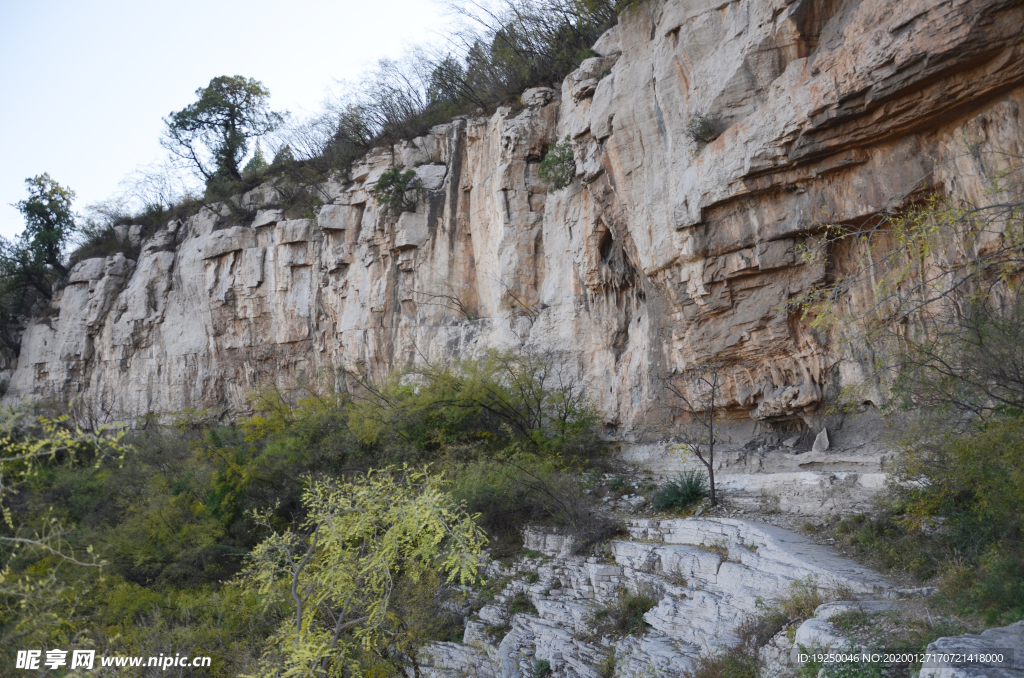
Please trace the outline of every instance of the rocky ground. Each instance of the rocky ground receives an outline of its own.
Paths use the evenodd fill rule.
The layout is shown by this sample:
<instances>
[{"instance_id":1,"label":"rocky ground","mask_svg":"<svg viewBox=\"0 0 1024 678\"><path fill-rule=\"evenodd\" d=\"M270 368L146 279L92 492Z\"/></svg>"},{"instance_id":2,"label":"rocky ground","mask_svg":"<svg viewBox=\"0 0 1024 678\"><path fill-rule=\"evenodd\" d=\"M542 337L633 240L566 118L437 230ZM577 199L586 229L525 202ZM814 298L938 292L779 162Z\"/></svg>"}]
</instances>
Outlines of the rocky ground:
<instances>
[{"instance_id":1,"label":"rocky ground","mask_svg":"<svg viewBox=\"0 0 1024 678\"><path fill-rule=\"evenodd\" d=\"M699 504L688 518L659 514L650 509L649 497L657 485L642 477L606 476L604 485L615 489L600 504L627 528L629 537L613 540L588 554L574 554L573 538L540 528L524 530L524 555L506 562L492 561L486 569L487 584L468 613L463 642L433 643L420 653L420 675L435 678L478 676L486 678L524 678L547 675L571 678L611 678L631 676L681 676L694 669L702 655L727 652L741 642L741 625L781 607L812 603L804 618L775 619L778 629L756 652L762 676L782 678L817 669L799 662L801 651L863 648L912 651L938 630L951 634L928 647L1015 648L1020 657L1008 666L961 668L925 664L921 676L1024 676L1024 623L978 636L960 635L969 628L933 614L928 598L933 590L908 587L836 553L826 530L820 529L829 520L739 507L725 499L715 508ZM910 675L910 662L890 669L889 676Z\"/></svg>"}]
</instances>

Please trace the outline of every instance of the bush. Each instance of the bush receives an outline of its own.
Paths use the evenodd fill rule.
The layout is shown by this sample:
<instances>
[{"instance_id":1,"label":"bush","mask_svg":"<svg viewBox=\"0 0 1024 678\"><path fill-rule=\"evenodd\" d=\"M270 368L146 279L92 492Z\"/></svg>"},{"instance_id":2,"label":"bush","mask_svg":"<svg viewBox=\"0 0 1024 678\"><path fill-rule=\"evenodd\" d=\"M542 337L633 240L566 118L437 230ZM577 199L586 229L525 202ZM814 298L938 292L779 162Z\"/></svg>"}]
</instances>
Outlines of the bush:
<instances>
[{"instance_id":1,"label":"bush","mask_svg":"<svg viewBox=\"0 0 1024 678\"><path fill-rule=\"evenodd\" d=\"M540 164L539 173L540 179L546 182L556 191L569 185L576 176L576 167L572 142L568 134L564 139L550 148Z\"/></svg>"},{"instance_id":2,"label":"bush","mask_svg":"<svg viewBox=\"0 0 1024 678\"><path fill-rule=\"evenodd\" d=\"M722 133L723 124L720 118L715 115L703 114L695 114L688 120L685 131L686 136L693 141L699 143L709 143L718 137Z\"/></svg>"},{"instance_id":3,"label":"bush","mask_svg":"<svg viewBox=\"0 0 1024 678\"><path fill-rule=\"evenodd\" d=\"M629 635L642 635L648 627L643 615L656 606L658 601L650 590L633 593L623 592L613 605L596 610L590 617L591 637L596 640L606 636L623 637Z\"/></svg>"},{"instance_id":4,"label":"bush","mask_svg":"<svg viewBox=\"0 0 1024 678\"><path fill-rule=\"evenodd\" d=\"M680 511L699 501L707 495L708 489L708 477L703 471L692 470L681 473L677 480L668 482L659 489L653 498L652 505L656 510L665 511Z\"/></svg>"},{"instance_id":5,"label":"bush","mask_svg":"<svg viewBox=\"0 0 1024 678\"><path fill-rule=\"evenodd\" d=\"M515 595L507 604L507 610L510 615L525 613L526 614L536 614L537 610L527 595L523 592L519 591Z\"/></svg>"},{"instance_id":6,"label":"bush","mask_svg":"<svg viewBox=\"0 0 1024 678\"><path fill-rule=\"evenodd\" d=\"M414 211L423 191L423 183L412 169L402 172L400 168L394 167L382 175L378 180L373 190L374 197L383 212L396 216L406 211Z\"/></svg>"},{"instance_id":7,"label":"bush","mask_svg":"<svg viewBox=\"0 0 1024 678\"><path fill-rule=\"evenodd\" d=\"M838 597L842 597L823 590L819 587L813 577L809 575L807 578L797 580L791 584L789 596L780 602L781 609L789 619L807 619L813 616L817 607Z\"/></svg>"},{"instance_id":8,"label":"bush","mask_svg":"<svg viewBox=\"0 0 1024 678\"><path fill-rule=\"evenodd\" d=\"M223 648L223 675L252 674L270 636L280 627L288 598L266 607L255 595L236 600L222 582L232 579L260 540L299 529L310 517L302 495L315 483L344 483L390 463L433 463L440 488L474 513L490 534L495 554L521 549L520 529L527 520L559 526L583 549L614 534L583 485L603 449L594 445L593 415L578 384L549 357L511 352L396 376L381 386L353 383L354 397L309 388L301 397L270 389L251 395L252 415L235 426L221 426L203 412L183 412L170 427L144 417L126 437L134 450L119 464L38 464L10 503L12 521L27 527L49 525L52 518L67 527L60 538L70 551L83 555L91 544L111 588L98 585L97 576L63 568L57 581L44 581L37 573L55 571L48 562L21 550L13 559L0 600L0 631L18 647L71 644L65 630L76 627L99 648L144 648L148 654L206 646ZM397 676L416 643L460 638L463 615L457 589L422 571L418 579L410 574L395 579L388 657L354 651L353 660L368 674ZM20 587L42 593L32 605L14 604ZM509 601L511 611L531 612L530 600L523 594ZM197 598L238 606L237 614L198 604ZM32 438L39 432L24 427L12 439ZM226 628L218 628L215 615L220 613ZM82 451L82 461L96 461Z\"/></svg>"},{"instance_id":9,"label":"bush","mask_svg":"<svg viewBox=\"0 0 1024 678\"><path fill-rule=\"evenodd\" d=\"M756 655L752 655L741 648L732 648L710 655L701 655L695 662L693 668L683 674L688 678L756 678L759 674L758 660Z\"/></svg>"}]
</instances>

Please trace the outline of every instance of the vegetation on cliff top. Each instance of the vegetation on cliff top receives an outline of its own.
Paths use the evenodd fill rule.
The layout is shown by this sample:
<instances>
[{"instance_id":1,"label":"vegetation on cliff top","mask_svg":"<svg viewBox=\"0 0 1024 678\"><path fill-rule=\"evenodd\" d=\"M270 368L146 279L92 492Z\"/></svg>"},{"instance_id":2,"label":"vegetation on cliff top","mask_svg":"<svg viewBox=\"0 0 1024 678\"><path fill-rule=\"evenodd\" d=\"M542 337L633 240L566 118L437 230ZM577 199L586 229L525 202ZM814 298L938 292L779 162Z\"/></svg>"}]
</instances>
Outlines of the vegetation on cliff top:
<instances>
[{"instance_id":1,"label":"vegetation on cliff top","mask_svg":"<svg viewBox=\"0 0 1024 678\"><path fill-rule=\"evenodd\" d=\"M326 198L326 181L377 145L415 137L459 115L490 110L499 105L518 105L517 96L531 86L555 86L587 56L598 36L617 22L618 14L640 0L499 0L489 3L453 0L447 3L455 19L450 33L435 43L412 49L403 58L382 60L363 77L324 105L322 112L302 120L269 109L269 90L259 81L241 76L219 76L196 91L196 101L166 117L163 144L171 152L169 161L138 169L123 181L121 193L88 208L86 218L75 219L70 210L71 192L63 193L64 207L50 205L48 215L63 210L60 221L33 235L31 222L21 241L3 244L0 310L2 350L17 352L24 319L44 309L55 283L66 274L68 237L73 230L80 236L70 262L122 252L134 259L136 245L114 227L139 224L144 239L173 219L182 219L207 207L219 213L225 205L238 220L252 217L251 211L234 198L265 183L273 182L278 205L292 217L309 216ZM51 188L63 190L46 175L28 181L46 180ZM274 160L267 164L262 147L268 148ZM42 236L58 239L43 248Z\"/></svg>"},{"instance_id":2,"label":"vegetation on cliff top","mask_svg":"<svg viewBox=\"0 0 1024 678\"><path fill-rule=\"evenodd\" d=\"M54 286L62 280L67 273L67 248L72 238L78 231L71 208L75 196L74 192L55 181L47 173L26 180L29 196L15 205L25 219L25 229L12 242L0 236L0 355L16 357L20 342L20 332L26 319L45 310L54 293Z\"/></svg>"}]
</instances>

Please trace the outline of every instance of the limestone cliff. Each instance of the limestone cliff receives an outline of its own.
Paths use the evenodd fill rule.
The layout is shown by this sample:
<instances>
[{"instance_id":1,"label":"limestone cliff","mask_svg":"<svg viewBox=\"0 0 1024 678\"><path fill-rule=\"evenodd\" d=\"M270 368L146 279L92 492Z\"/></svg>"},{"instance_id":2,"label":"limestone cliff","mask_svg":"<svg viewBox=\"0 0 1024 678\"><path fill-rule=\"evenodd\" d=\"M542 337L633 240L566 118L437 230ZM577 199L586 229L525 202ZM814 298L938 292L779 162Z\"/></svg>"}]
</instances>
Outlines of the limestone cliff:
<instances>
[{"instance_id":1,"label":"limestone cliff","mask_svg":"<svg viewBox=\"0 0 1024 678\"><path fill-rule=\"evenodd\" d=\"M820 404L843 385L864 379L856 353L846 355L784 307L788 299L831 275L823 264L805 263L795 252L821 222L854 223L899 207L930 188L963 198L983 195L984 150L1020 150L1024 129L1024 1L1002 0L649 0L629 9L558 91L538 88L523 94L523 109L499 108L491 117L467 117L436 128L426 136L376 150L325 189L329 201L314 219L286 219L272 185L242 196L252 222L208 211L166 227L143 243L137 262L118 256L79 262L56 302L60 314L30 324L5 398L83 395L121 417L193 408L228 414L245 409L246 392L270 381L285 387L331 377L338 366L373 376L415 361L473 353L489 346L527 346L555 352L581 370L610 433L628 437L647 423L657 392L654 377L714 355L728 359L727 395L741 443L758 422L797 422L820 429ZM415 169L427 189L415 210L395 218L381 212L370 193L377 179L394 164ZM576 148L577 181L564 190L551 192L538 178L538 166L550 145L568 135ZM692 139L686 126L699 117L719 121L724 131L709 144Z\"/></svg>"}]
</instances>

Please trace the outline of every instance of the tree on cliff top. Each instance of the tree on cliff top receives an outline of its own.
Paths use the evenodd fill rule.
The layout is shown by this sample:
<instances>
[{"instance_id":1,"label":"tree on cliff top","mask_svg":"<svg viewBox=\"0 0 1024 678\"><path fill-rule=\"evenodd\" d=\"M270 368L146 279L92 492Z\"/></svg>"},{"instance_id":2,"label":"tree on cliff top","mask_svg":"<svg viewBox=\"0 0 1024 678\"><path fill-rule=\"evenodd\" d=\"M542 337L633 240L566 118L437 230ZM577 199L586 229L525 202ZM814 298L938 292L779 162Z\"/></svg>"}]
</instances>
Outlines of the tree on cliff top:
<instances>
[{"instance_id":1,"label":"tree on cliff top","mask_svg":"<svg viewBox=\"0 0 1024 678\"><path fill-rule=\"evenodd\" d=\"M12 241L0 238L0 351L16 353L20 343L20 328L23 321L39 303L52 299L53 284L67 274L65 253L68 243L77 230L71 208L76 193L62 186L45 173L26 180L30 197L13 205L23 214L26 228Z\"/></svg>"},{"instance_id":2,"label":"tree on cliff top","mask_svg":"<svg viewBox=\"0 0 1024 678\"><path fill-rule=\"evenodd\" d=\"M217 180L239 181L243 178L239 165L248 151L250 140L258 138L278 128L284 122L284 114L269 110L268 104L269 90L259 81L241 76L220 76L211 80L208 86L195 90L198 100L184 109L172 113L164 120L166 127L162 145L196 171L208 184Z\"/></svg>"}]
</instances>

